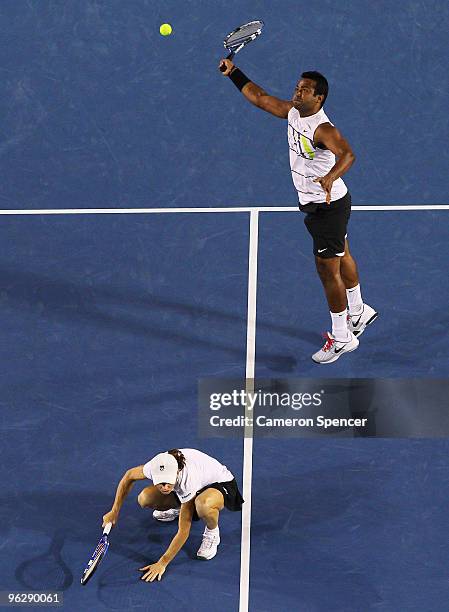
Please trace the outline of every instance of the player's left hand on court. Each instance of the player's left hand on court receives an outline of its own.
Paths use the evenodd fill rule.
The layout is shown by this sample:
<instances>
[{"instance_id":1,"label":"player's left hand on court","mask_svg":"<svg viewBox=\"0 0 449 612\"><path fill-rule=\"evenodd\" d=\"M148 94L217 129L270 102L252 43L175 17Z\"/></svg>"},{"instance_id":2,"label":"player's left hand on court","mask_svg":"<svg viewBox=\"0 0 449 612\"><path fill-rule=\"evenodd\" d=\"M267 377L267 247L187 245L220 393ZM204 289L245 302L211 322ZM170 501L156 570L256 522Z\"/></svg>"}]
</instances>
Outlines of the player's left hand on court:
<instances>
[{"instance_id":1,"label":"player's left hand on court","mask_svg":"<svg viewBox=\"0 0 449 612\"><path fill-rule=\"evenodd\" d=\"M323 177L317 177L313 182L319 183L326 194L326 203L330 205L331 199L331 191L334 180L328 176L327 175Z\"/></svg>"},{"instance_id":2,"label":"player's left hand on court","mask_svg":"<svg viewBox=\"0 0 449 612\"><path fill-rule=\"evenodd\" d=\"M165 564L158 561L157 563L151 564L142 568L139 568L139 572L140 571L146 572L141 576L141 580L153 582L156 578L160 581L162 576L165 572L166 566Z\"/></svg>"}]
</instances>

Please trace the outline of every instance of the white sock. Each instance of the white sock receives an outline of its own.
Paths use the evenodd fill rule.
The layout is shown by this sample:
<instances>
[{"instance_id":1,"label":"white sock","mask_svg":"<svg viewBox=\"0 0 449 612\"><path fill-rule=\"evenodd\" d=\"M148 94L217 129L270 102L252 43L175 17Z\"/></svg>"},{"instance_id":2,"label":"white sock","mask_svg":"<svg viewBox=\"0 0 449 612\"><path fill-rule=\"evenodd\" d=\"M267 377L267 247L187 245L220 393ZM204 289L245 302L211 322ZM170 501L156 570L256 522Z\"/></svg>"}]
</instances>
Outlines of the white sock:
<instances>
[{"instance_id":1,"label":"white sock","mask_svg":"<svg viewBox=\"0 0 449 612\"><path fill-rule=\"evenodd\" d=\"M363 310L363 300L362 302L360 283L354 287L350 289L346 289L349 311L350 316L355 316L360 314Z\"/></svg>"},{"instance_id":2,"label":"white sock","mask_svg":"<svg viewBox=\"0 0 449 612\"><path fill-rule=\"evenodd\" d=\"M331 317L332 321L332 335L337 341L346 342L350 339L347 318L347 308L345 310L339 313L330 312Z\"/></svg>"},{"instance_id":3,"label":"white sock","mask_svg":"<svg viewBox=\"0 0 449 612\"><path fill-rule=\"evenodd\" d=\"M216 528L211 530L206 526L205 528L204 535L219 535L219 529L218 524Z\"/></svg>"}]
</instances>

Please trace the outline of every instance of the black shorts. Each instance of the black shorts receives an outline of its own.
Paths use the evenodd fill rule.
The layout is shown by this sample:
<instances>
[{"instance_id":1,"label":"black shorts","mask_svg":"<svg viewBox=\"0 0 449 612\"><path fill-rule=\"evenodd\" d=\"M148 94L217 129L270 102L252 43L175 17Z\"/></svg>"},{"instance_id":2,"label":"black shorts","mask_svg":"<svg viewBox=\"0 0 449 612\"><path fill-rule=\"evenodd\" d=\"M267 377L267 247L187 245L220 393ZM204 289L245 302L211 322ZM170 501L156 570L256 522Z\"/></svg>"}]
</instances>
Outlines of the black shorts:
<instances>
[{"instance_id":1,"label":"black shorts","mask_svg":"<svg viewBox=\"0 0 449 612\"><path fill-rule=\"evenodd\" d=\"M348 191L345 196L329 204L323 203L314 203L300 206L300 210L306 214L304 222L308 231L313 239L313 252L315 256L323 258L330 258L338 256L343 256L345 251L345 239L347 235L347 226L351 212L351 197Z\"/></svg>"},{"instance_id":2,"label":"black shorts","mask_svg":"<svg viewBox=\"0 0 449 612\"><path fill-rule=\"evenodd\" d=\"M231 511L241 511L244 501L235 479L231 481L211 484L204 487L197 492L198 495L208 489L213 488L219 490L223 495L225 508ZM195 509L192 521L198 521L199 517Z\"/></svg>"}]
</instances>

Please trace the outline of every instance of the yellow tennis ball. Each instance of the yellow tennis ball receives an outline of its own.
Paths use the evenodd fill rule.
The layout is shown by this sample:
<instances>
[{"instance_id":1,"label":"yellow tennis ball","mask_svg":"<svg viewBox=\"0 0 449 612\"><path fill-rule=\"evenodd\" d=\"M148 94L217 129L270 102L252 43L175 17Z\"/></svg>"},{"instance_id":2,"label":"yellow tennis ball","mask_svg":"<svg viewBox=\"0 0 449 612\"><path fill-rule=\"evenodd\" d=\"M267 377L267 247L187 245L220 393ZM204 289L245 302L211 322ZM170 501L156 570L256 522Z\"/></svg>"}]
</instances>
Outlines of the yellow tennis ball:
<instances>
[{"instance_id":1,"label":"yellow tennis ball","mask_svg":"<svg viewBox=\"0 0 449 612\"><path fill-rule=\"evenodd\" d=\"M170 24L166 23L165 23L160 26L160 34L163 36L169 36L172 32L172 28Z\"/></svg>"}]
</instances>

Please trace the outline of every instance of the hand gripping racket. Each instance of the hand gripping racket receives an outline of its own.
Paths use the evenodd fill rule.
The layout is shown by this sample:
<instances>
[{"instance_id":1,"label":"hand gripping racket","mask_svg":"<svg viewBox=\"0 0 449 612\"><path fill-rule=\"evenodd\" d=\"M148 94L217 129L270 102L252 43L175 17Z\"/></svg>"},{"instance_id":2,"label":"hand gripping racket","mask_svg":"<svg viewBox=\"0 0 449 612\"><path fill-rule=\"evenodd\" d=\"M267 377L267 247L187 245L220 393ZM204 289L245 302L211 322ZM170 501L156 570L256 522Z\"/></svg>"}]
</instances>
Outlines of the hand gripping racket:
<instances>
[{"instance_id":1,"label":"hand gripping racket","mask_svg":"<svg viewBox=\"0 0 449 612\"><path fill-rule=\"evenodd\" d=\"M244 47L260 35L265 22L259 20L252 21L237 28L225 37L223 45L230 52L226 59L232 60L235 55ZM225 66L220 66L220 71L225 72Z\"/></svg>"},{"instance_id":2,"label":"hand gripping racket","mask_svg":"<svg viewBox=\"0 0 449 612\"><path fill-rule=\"evenodd\" d=\"M86 585L89 580L95 572L104 557L105 556L109 546L108 534L110 533L112 527L112 523L108 522L104 527L103 534L96 547L87 565L84 570L83 574L81 578L81 585Z\"/></svg>"}]
</instances>

